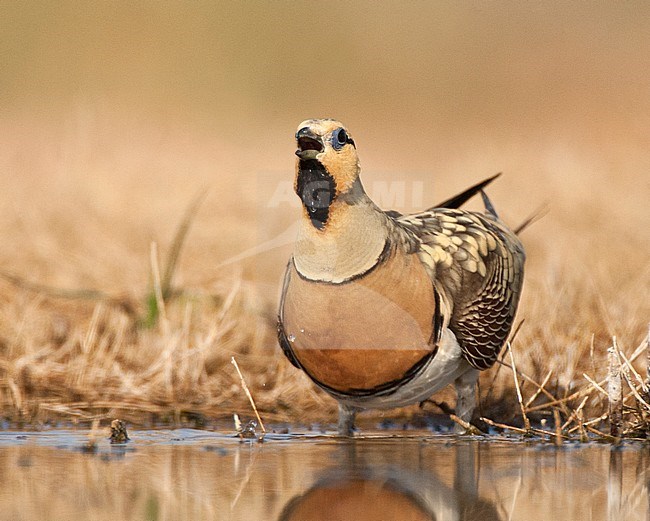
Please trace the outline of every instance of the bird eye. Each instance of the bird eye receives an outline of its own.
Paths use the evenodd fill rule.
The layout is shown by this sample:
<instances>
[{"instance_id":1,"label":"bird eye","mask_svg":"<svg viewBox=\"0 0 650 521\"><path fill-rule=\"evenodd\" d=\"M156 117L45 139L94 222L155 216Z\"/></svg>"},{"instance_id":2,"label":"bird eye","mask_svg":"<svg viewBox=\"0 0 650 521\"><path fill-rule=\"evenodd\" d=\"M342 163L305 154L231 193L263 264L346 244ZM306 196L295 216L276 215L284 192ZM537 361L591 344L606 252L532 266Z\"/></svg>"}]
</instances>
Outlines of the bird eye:
<instances>
[{"instance_id":1,"label":"bird eye","mask_svg":"<svg viewBox=\"0 0 650 521\"><path fill-rule=\"evenodd\" d=\"M341 149L345 144L349 142L349 138L344 128L340 128L334 132L333 137L333 145L335 149Z\"/></svg>"}]
</instances>

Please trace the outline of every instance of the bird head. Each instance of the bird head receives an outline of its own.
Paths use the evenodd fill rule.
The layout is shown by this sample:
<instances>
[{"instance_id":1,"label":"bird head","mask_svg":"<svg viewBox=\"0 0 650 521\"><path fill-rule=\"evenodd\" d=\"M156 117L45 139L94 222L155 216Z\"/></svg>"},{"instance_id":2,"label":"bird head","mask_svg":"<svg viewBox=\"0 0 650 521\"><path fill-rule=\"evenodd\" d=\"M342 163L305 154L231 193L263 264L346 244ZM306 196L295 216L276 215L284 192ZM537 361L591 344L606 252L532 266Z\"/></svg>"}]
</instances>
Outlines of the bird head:
<instances>
[{"instance_id":1,"label":"bird head","mask_svg":"<svg viewBox=\"0 0 650 521\"><path fill-rule=\"evenodd\" d=\"M309 119L300 124L296 133L297 149L295 154L298 158L294 188L301 200L313 225L318 229L324 228L328 218L330 208L338 198L352 190L358 180L360 169L355 143L347 130L340 122L330 119Z\"/></svg>"}]
</instances>

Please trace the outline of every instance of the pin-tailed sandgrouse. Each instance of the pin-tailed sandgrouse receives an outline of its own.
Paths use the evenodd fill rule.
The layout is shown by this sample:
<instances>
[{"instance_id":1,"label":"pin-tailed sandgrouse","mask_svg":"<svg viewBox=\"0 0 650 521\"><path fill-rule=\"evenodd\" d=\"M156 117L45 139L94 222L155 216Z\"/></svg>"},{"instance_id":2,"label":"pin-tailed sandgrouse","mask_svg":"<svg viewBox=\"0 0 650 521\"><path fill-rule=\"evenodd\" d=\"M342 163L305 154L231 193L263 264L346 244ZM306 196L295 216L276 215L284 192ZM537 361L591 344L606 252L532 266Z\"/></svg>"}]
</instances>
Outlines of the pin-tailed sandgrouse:
<instances>
[{"instance_id":1,"label":"pin-tailed sandgrouse","mask_svg":"<svg viewBox=\"0 0 650 521\"><path fill-rule=\"evenodd\" d=\"M303 121L296 134L298 156L295 189L303 204L298 237L285 275L279 312L278 334L280 345L290 361L339 402L339 433L351 435L357 410L398 407L424 400L453 381L458 397L455 414L469 422L476 403L476 383L479 371L492 367L511 330L523 282L524 250L517 236L491 211L484 213L459 210L460 205L484 186L490 179L443 203L420 213L409 215L381 211L366 194L360 179L360 168L355 142L340 122L326 119Z\"/></svg>"}]
</instances>

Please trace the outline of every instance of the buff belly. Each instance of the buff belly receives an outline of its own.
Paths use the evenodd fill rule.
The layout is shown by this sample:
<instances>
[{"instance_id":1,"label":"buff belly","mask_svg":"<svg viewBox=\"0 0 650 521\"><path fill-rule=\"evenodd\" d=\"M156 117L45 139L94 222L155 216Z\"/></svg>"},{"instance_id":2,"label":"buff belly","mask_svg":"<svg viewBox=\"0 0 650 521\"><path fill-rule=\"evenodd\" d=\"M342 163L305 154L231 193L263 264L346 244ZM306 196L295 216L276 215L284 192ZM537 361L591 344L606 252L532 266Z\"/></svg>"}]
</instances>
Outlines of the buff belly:
<instances>
[{"instance_id":1,"label":"buff belly","mask_svg":"<svg viewBox=\"0 0 650 521\"><path fill-rule=\"evenodd\" d=\"M358 395L364 391L380 390L407 378L415 368L424 363L435 349L433 335L435 308L435 300L432 283L418 259L414 256L393 254L382 263L381 270L374 270L362 277L340 284L316 282L301 278L292 263L283 301L283 324L291 348L298 361L313 380L334 393Z\"/></svg>"},{"instance_id":2,"label":"buff belly","mask_svg":"<svg viewBox=\"0 0 650 521\"><path fill-rule=\"evenodd\" d=\"M386 392L380 392L362 396L335 392L328 390L333 397L343 404L358 409L388 409L405 406L421 402L468 372L474 370L462 356L461 349L453 332L445 328L434 357L430 357L424 365L409 379Z\"/></svg>"}]
</instances>

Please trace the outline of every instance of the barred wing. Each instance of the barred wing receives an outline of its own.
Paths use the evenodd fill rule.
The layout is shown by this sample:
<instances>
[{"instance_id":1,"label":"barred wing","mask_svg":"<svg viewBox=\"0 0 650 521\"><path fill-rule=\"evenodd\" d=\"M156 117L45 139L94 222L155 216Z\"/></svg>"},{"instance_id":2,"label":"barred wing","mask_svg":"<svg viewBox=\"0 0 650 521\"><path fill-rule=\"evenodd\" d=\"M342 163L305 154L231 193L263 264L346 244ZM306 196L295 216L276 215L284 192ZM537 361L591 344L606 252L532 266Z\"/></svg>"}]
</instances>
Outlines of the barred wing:
<instances>
[{"instance_id":1,"label":"barred wing","mask_svg":"<svg viewBox=\"0 0 650 521\"><path fill-rule=\"evenodd\" d=\"M456 336L465 358L474 367L481 370L486 369L493 365L512 328L522 286L525 255L522 244L513 232L500 221L492 216L452 209L434 209L429 211L399 218L395 222L419 240L418 255L430 272L434 285L446 297L448 313L445 321Z\"/></svg>"}]
</instances>

